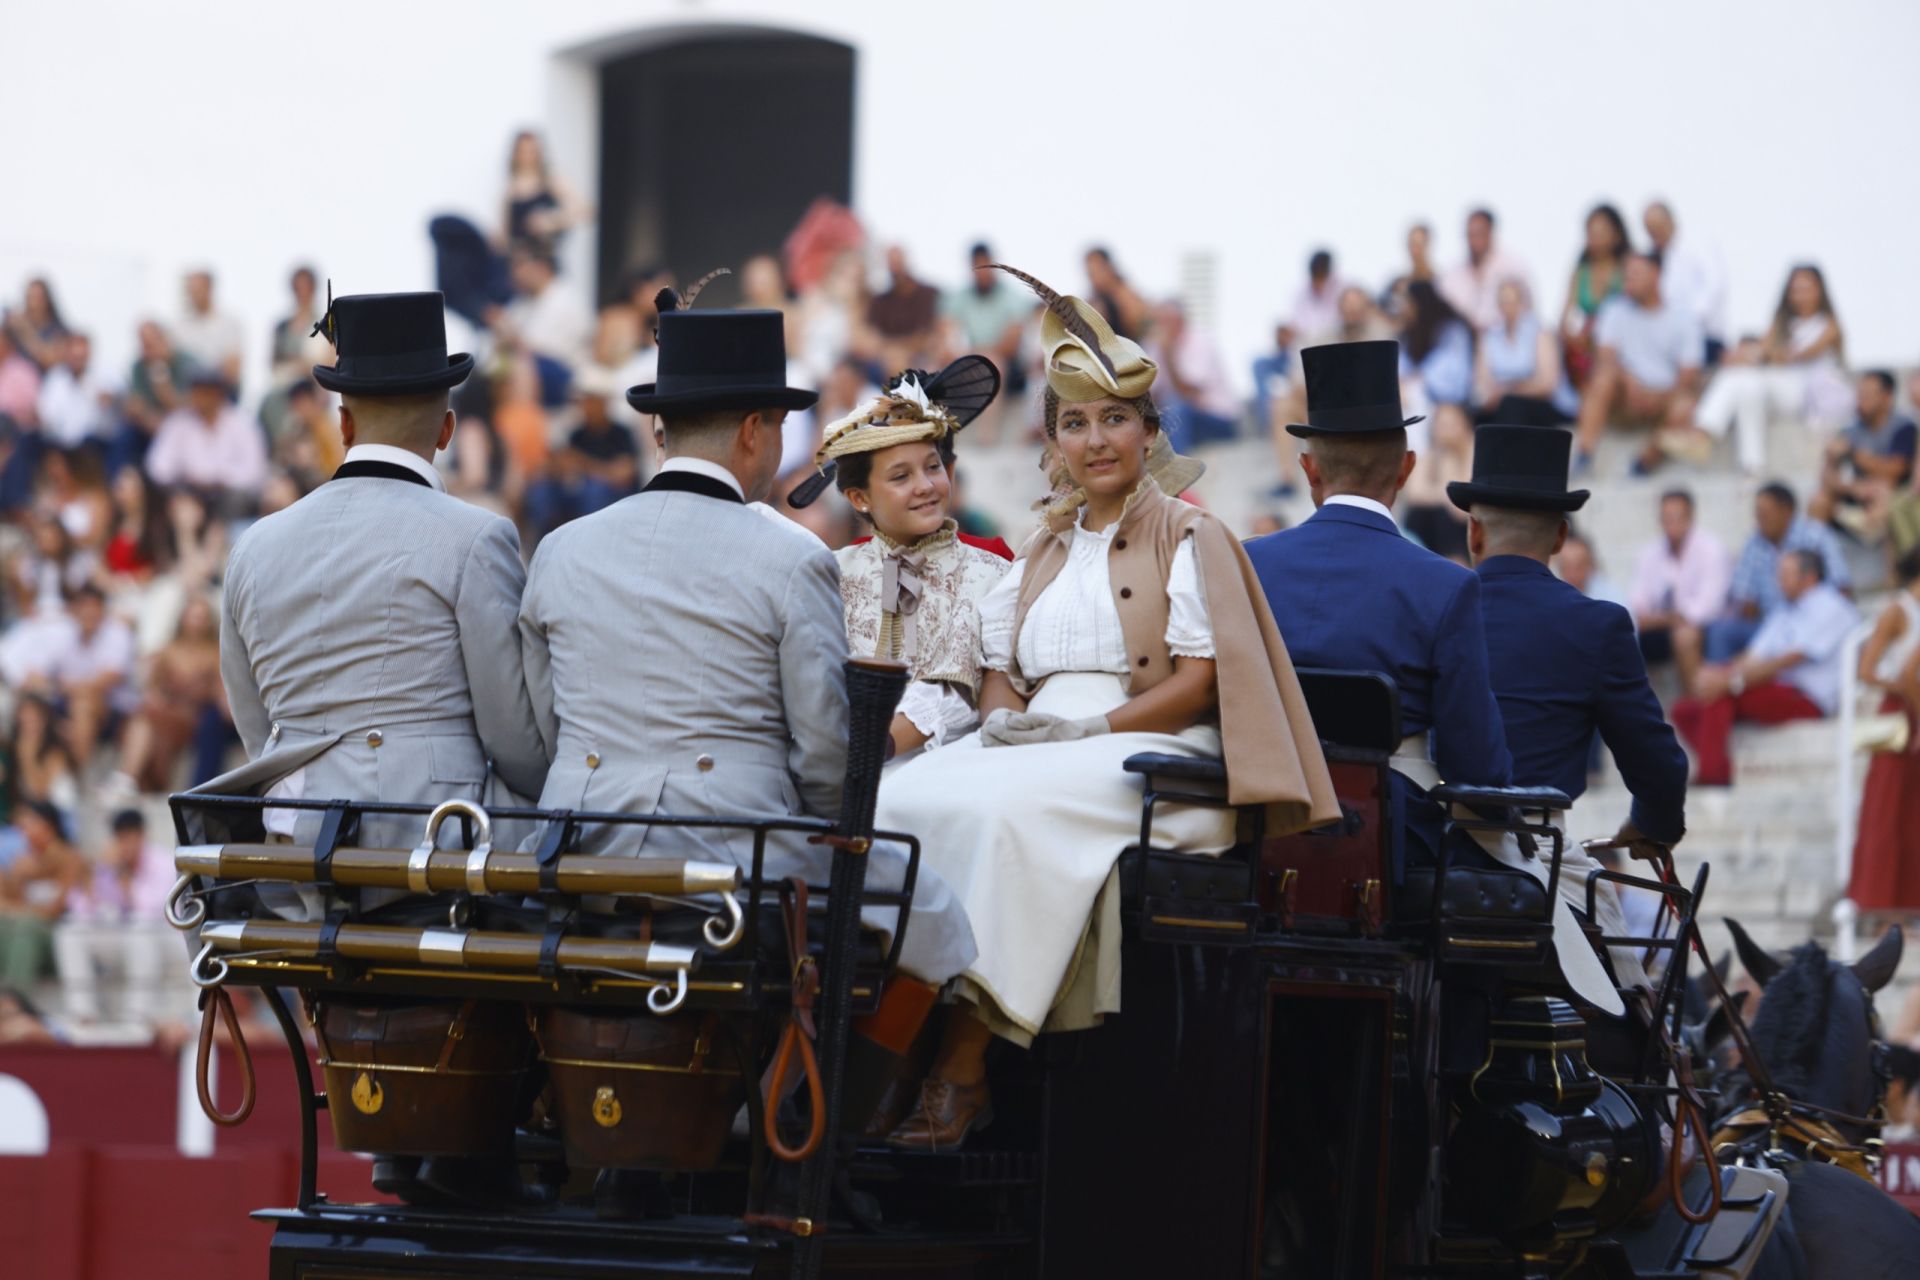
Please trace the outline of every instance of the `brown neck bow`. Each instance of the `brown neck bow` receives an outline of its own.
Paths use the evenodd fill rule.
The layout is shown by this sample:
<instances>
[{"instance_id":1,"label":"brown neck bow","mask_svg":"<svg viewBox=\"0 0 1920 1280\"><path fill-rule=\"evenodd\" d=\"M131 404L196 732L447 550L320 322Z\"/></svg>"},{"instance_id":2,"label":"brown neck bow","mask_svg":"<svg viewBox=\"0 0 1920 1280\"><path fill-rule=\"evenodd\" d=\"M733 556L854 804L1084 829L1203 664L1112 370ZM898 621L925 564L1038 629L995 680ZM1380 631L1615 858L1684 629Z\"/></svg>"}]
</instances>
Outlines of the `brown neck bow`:
<instances>
[{"instance_id":1,"label":"brown neck bow","mask_svg":"<svg viewBox=\"0 0 1920 1280\"><path fill-rule=\"evenodd\" d=\"M901 655L910 660L917 651L917 629L916 616L923 592L926 557L925 552L910 552L902 547L886 550L882 557L881 606L883 613L897 616L900 620L895 634L899 637Z\"/></svg>"}]
</instances>

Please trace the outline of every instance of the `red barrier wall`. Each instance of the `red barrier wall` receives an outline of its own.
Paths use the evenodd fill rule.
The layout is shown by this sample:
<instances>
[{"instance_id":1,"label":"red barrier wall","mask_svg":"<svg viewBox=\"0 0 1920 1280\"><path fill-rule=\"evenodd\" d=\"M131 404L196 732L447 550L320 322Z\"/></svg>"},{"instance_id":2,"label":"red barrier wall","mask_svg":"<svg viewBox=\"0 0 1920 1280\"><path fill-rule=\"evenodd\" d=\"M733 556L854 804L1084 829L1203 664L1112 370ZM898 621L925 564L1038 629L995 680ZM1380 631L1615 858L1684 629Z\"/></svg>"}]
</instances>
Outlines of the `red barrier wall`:
<instances>
[{"instance_id":1,"label":"red barrier wall","mask_svg":"<svg viewBox=\"0 0 1920 1280\"><path fill-rule=\"evenodd\" d=\"M266 1273L270 1228L249 1218L257 1208L292 1206L298 1188L299 1112L291 1055L283 1043L255 1044L256 1104L252 1117L238 1128L216 1130L214 1155L202 1158L181 1157L176 1147L180 1095L177 1057L152 1049L8 1046L0 1050L0 1074L18 1077L38 1095L49 1119L50 1150L44 1156L0 1157L0 1276L7 1280L258 1280ZM329 1127L321 1116L320 1189L339 1201L373 1200L368 1161L333 1151ZM231 1109L239 1099L239 1067L230 1049L221 1051L219 1105Z\"/></svg>"}]
</instances>

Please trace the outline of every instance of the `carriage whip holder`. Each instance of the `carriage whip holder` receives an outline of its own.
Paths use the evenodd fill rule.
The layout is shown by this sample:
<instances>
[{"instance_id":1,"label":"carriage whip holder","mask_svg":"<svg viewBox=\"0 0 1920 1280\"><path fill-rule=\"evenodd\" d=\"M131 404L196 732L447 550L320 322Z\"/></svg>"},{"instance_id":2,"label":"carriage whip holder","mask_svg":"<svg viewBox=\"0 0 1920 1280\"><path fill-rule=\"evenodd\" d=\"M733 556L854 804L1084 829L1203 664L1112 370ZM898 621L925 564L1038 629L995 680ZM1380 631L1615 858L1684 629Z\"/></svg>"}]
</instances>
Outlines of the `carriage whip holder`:
<instances>
[{"instance_id":1,"label":"carriage whip holder","mask_svg":"<svg viewBox=\"0 0 1920 1280\"><path fill-rule=\"evenodd\" d=\"M827 1138L802 1167L792 1276L797 1280L812 1280L819 1275L841 1117L844 1068L851 1015L853 964L878 790L892 719L910 677L904 665L879 660L853 659L845 666L849 707L849 748L841 811L834 835L826 838L833 850L825 953L828 958L820 994L819 1063L825 1091Z\"/></svg>"}]
</instances>

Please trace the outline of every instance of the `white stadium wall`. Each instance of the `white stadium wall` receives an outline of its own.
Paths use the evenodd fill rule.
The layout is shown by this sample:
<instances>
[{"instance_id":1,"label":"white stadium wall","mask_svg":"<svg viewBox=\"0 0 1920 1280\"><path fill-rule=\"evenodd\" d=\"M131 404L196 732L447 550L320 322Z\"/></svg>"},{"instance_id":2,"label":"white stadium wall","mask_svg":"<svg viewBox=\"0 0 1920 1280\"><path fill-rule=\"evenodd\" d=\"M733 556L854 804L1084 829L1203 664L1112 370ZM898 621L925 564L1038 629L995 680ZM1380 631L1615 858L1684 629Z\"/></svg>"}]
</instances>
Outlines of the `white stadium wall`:
<instances>
[{"instance_id":1,"label":"white stadium wall","mask_svg":"<svg viewBox=\"0 0 1920 1280\"><path fill-rule=\"evenodd\" d=\"M1558 308L1586 205L1607 196L1634 218L1647 197L1668 196L1686 227L1718 243L1732 267L1735 326L1759 327L1791 261L1815 259L1827 269L1857 363L1920 357L1912 292L1920 274L1920 168L1898 144L1920 116L1920 7L1899 0L1610 5L1172 2L904 4L857 0L758 5L727 0L556 0L507 6L420 0L274 6L223 0L180 6L7 3L8 74L0 79L0 298L13 302L27 273L47 269L112 366L124 368L137 316L176 311L178 273L196 262L216 265L226 305L244 317L257 369L290 265L310 258L347 291L429 285L428 217L451 210L494 224L508 136L523 124L545 129L560 169L589 190L597 156L595 62L680 30L757 26L840 39L857 49L856 204L881 238L903 240L926 276L955 282L966 244L985 234L1002 254L1065 287L1080 284L1079 250L1106 242L1149 293L1173 292L1196 250L1215 255L1214 322L1239 375L1296 288L1312 246L1333 246L1343 271L1376 285L1396 266L1408 221L1431 219L1440 263L1460 255L1462 215L1481 201L1499 210L1505 242L1531 262L1547 308Z\"/></svg>"}]
</instances>

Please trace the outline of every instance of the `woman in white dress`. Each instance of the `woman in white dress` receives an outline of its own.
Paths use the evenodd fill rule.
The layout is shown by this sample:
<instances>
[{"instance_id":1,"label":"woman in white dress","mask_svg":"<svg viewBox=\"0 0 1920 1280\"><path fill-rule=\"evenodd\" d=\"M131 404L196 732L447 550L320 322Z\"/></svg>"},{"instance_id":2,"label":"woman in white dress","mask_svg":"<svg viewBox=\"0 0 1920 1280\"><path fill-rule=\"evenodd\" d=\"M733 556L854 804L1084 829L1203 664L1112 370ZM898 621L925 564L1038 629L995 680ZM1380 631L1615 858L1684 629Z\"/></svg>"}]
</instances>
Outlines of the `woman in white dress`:
<instances>
[{"instance_id":1,"label":"woman in white dress","mask_svg":"<svg viewBox=\"0 0 1920 1280\"><path fill-rule=\"evenodd\" d=\"M1148 393L1157 368L1133 342L1117 337L1092 308L1021 275L1049 305L1041 327L1047 357L1046 428L1075 487L980 606L984 662L981 731L906 765L882 782L876 824L921 835L923 858L965 901L980 957L956 986L958 1002L917 1107L891 1135L895 1145L924 1149L955 1146L991 1114L984 1057L995 1035L1025 1046L1038 1031L1085 1028L1119 1007L1119 920L1110 874L1120 852L1139 837L1141 785L1122 763L1139 752L1225 757L1232 803L1266 805L1275 835L1335 820L1339 811L1317 740L1277 628L1239 543L1214 516L1163 493L1148 468L1159 416ZM1166 806L1156 810L1155 845L1217 854L1234 840L1234 814L1224 809Z\"/></svg>"},{"instance_id":2,"label":"woman in white dress","mask_svg":"<svg viewBox=\"0 0 1920 1280\"><path fill-rule=\"evenodd\" d=\"M1754 476L1766 467L1766 431L1771 413L1793 414L1818 428L1831 430L1841 425L1854 406L1853 389L1843 369L1844 337L1819 267L1805 263L1792 269L1760 352L1760 363L1725 367L1714 377L1695 410L1695 425L1717 439L1732 431L1742 472Z\"/></svg>"},{"instance_id":3,"label":"woman in white dress","mask_svg":"<svg viewBox=\"0 0 1920 1280\"><path fill-rule=\"evenodd\" d=\"M934 376L912 369L893 379L880 397L827 428L815 461L820 473L790 494L789 505L805 508L832 481L873 528L874 534L837 551L850 653L904 662L914 675L893 720L891 770L918 754L969 734L979 726L978 703L983 664L978 603L1007 572L1010 554L1001 542L963 538L949 513L955 434L990 404L1000 386L997 369L983 357L967 355Z\"/></svg>"}]
</instances>

